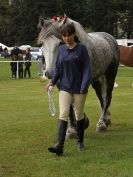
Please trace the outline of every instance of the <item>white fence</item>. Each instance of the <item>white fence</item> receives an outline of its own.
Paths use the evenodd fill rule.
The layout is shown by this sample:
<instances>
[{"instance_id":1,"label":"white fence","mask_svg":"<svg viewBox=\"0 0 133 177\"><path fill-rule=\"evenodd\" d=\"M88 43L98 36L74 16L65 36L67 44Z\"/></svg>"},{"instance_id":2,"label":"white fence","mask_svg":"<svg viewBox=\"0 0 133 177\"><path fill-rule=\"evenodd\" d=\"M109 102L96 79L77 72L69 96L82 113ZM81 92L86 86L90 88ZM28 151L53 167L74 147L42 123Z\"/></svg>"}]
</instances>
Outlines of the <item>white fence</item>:
<instances>
[{"instance_id":1,"label":"white fence","mask_svg":"<svg viewBox=\"0 0 133 177\"><path fill-rule=\"evenodd\" d=\"M133 45L133 39L117 39L117 41L119 45L128 46Z\"/></svg>"},{"instance_id":2,"label":"white fence","mask_svg":"<svg viewBox=\"0 0 133 177\"><path fill-rule=\"evenodd\" d=\"M38 70L37 73L38 71L38 76L44 75L43 74L43 66L42 61L38 60L24 61L15 61L7 60L3 61L5 60L0 60L0 63L9 63L13 62L17 63L17 70L16 77L19 78L19 63L23 63L27 62L36 63L38 64Z\"/></svg>"}]
</instances>

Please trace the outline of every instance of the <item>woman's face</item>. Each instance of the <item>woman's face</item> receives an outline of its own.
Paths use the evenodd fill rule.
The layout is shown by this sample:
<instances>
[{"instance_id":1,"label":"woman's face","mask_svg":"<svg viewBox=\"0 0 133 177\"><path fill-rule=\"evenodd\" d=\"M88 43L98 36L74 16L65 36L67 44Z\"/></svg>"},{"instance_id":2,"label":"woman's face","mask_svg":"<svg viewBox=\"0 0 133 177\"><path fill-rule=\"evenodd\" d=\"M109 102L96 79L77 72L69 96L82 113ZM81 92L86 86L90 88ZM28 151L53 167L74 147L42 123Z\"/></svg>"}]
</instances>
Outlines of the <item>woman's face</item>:
<instances>
[{"instance_id":1,"label":"woman's face","mask_svg":"<svg viewBox=\"0 0 133 177\"><path fill-rule=\"evenodd\" d=\"M62 35L62 38L65 44L66 43L68 45L69 45L73 44L74 40L75 34L64 34L66 35Z\"/></svg>"}]
</instances>

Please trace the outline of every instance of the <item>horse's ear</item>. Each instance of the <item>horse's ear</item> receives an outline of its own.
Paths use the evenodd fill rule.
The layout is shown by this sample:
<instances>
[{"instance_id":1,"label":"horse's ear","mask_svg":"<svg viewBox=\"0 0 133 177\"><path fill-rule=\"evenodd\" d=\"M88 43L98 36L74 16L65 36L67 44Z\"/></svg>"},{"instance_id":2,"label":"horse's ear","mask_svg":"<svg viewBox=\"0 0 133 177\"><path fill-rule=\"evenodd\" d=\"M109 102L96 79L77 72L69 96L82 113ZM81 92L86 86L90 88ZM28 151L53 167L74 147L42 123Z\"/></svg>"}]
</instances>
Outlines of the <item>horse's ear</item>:
<instances>
[{"instance_id":1,"label":"horse's ear","mask_svg":"<svg viewBox=\"0 0 133 177\"><path fill-rule=\"evenodd\" d=\"M63 21L63 24L65 24L67 20L67 16L66 16Z\"/></svg>"},{"instance_id":2,"label":"horse's ear","mask_svg":"<svg viewBox=\"0 0 133 177\"><path fill-rule=\"evenodd\" d=\"M50 25L52 23L51 20L44 20L44 27L46 27Z\"/></svg>"},{"instance_id":3,"label":"horse's ear","mask_svg":"<svg viewBox=\"0 0 133 177\"><path fill-rule=\"evenodd\" d=\"M67 18L68 18L65 14L62 19L57 23L59 23L59 27L60 27L67 22Z\"/></svg>"},{"instance_id":4,"label":"horse's ear","mask_svg":"<svg viewBox=\"0 0 133 177\"><path fill-rule=\"evenodd\" d=\"M39 18L39 22L37 27L39 28L43 28L44 24L44 19L41 15Z\"/></svg>"},{"instance_id":5,"label":"horse's ear","mask_svg":"<svg viewBox=\"0 0 133 177\"><path fill-rule=\"evenodd\" d=\"M65 15L64 13L63 24L65 24L67 20L67 18L66 13Z\"/></svg>"},{"instance_id":6,"label":"horse's ear","mask_svg":"<svg viewBox=\"0 0 133 177\"><path fill-rule=\"evenodd\" d=\"M49 26L51 24L51 20L47 19L43 18L45 17L40 16L39 19L38 29L39 28L43 28Z\"/></svg>"}]
</instances>

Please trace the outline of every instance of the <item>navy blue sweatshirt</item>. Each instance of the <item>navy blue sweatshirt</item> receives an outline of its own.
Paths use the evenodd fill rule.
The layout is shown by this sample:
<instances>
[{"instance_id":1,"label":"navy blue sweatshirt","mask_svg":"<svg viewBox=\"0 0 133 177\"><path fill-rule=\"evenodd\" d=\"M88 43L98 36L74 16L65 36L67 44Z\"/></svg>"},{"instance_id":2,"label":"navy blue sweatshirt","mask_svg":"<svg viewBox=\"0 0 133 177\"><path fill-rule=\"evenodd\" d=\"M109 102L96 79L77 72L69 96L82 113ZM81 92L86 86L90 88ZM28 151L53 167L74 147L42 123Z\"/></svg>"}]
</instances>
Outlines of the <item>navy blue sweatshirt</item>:
<instances>
[{"instance_id":1,"label":"navy blue sweatshirt","mask_svg":"<svg viewBox=\"0 0 133 177\"><path fill-rule=\"evenodd\" d=\"M79 93L81 92L86 93L90 84L91 78L91 68L90 59L87 50L85 46L79 43L77 43L77 44L73 49L69 49L66 44L60 46L58 50L58 52L55 69L51 81L52 85L55 85L59 80L59 90L66 91L70 93Z\"/></svg>"}]
</instances>

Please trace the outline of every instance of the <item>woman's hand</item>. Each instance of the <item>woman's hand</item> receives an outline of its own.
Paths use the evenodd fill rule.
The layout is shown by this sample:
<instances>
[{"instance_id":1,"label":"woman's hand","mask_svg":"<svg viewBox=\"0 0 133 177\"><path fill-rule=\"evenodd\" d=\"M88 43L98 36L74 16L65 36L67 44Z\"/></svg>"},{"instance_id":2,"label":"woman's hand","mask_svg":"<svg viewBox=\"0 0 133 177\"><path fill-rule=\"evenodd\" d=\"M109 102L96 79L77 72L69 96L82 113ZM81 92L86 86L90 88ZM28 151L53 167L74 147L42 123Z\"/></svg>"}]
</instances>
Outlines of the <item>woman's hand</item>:
<instances>
[{"instance_id":1,"label":"woman's hand","mask_svg":"<svg viewBox=\"0 0 133 177\"><path fill-rule=\"evenodd\" d=\"M46 91L49 91L47 90L52 91L54 87L52 84L52 83L50 83L46 85Z\"/></svg>"}]
</instances>

